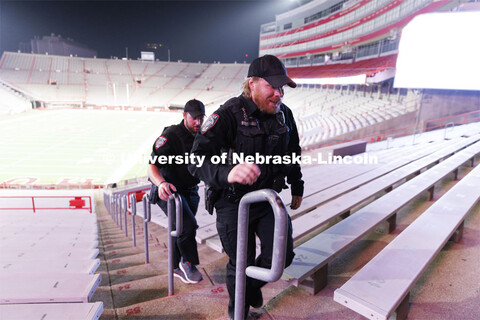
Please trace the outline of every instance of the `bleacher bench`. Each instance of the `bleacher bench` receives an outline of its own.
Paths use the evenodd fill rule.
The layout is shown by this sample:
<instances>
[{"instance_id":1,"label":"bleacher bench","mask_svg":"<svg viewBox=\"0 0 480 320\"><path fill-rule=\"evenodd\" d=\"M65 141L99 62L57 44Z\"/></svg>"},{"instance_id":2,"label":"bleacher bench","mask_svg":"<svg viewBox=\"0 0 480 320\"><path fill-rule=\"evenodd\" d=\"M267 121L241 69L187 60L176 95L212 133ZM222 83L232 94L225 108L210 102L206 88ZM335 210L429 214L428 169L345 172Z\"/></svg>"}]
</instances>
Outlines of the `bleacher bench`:
<instances>
[{"instance_id":1,"label":"bleacher bench","mask_svg":"<svg viewBox=\"0 0 480 320\"><path fill-rule=\"evenodd\" d=\"M0 304L37 303L68 302L88 302L100 283L102 277L98 274L93 275L87 274L43 274L43 275L28 273L20 273L13 276L9 274L0 274Z\"/></svg>"},{"instance_id":2,"label":"bleacher bench","mask_svg":"<svg viewBox=\"0 0 480 320\"><path fill-rule=\"evenodd\" d=\"M441 161L462 149L480 140L480 136L478 134L469 138L462 138L433 153L405 165L373 180L347 193L343 194L296 219L292 220L293 230L293 236L295 240L306 235L312 231L337 217L343 218L350 214L350 210L384 191L389 191L397 184L406 179L411 175L418 174L423 170ZM370 170L369 174L374 172Z\"/></svg>"},{"instance_id":3,"label":"bleacher bench","mask_svg":"<svg viewBox=\"0 0 480 320\"><path fill-rule=\"evenodd\" d=\"M452 146L454 142L442 142L442 143L424 147L419 151L412 152L387 164L371 170L366 170L361 174L354 175L350 178L334 184L329 187L318 192L314 192L304 197L300 210L293 211L287 208L288 213L292 218L294 240L296 240L310 231L318 227L322 224L349 210L361 201L365 200L376 193L371 193L370 186L364 187L367 191L367 195L360 198L355 194L348 195L349 191L358 188L394 171L414 161L418 161L436 150ZM197 241L201 243L206 240L207 245L215 250L222 252L220 240L217 235L215 224L207 228L197 230ZM352 197L353 200L348 203L342 200L340 205L333 201L326 202L342 195L346 197ZM397 181L387 177L388 181L377 188L377 193L390 186ZM442 151L439 157L448 156L448 152ZM472 142L461 141L459 147ZM417 171L425 166L424 165L412 170ZM339 205L343 208L339 212ZM433 161L427 162L428 165ZM317 214L320 211L322 215ZM297 219L296 216L302 216Z\"/></svg>"},{"instance_id":4,"label":"bleacher bench","mask_svg":"<svg viewBox=\"0 0 480 320\"><path fill-rule=\"evenodd\" d=\"M0 314L2 320L34 319L58 319L81 320L95 320L99 319L103 311L103 302L95 302L93 303L62 303L52 304L48 303L42 304L12 304L0 305Z\"/></svg>"},{"instance_id":5,"label":"bleacher bench","mask_svg":"<svg viewBox=\"0 0 480 320\"><path fill-rule=\"evenodd\" d=\"M370 319L386 319L395 314L396 319L406 319L408 312L409 293L414 284L449 239L457 241L461 239L465 217L480 198L480 166L477 166L430 207L340 288L335 291L334 296L335 301Z\"/></svg>"},{"instance_id":6,"label":"bleacher bench","mask_svg":"<svg viewBox=\"0 0 480 320\"><path fill-rule=\"evenodd\" d=\"M389 232L393 231L396 225L396 212L426 190L430 191L430 200L433 195L433 185L453 171L456 179L459 166L472 159L480 153L480 141L461 151L421 174L359 210L354 214L343 220L294 249L296 255L291 265L285 269L283 278L297 286L308 277L313 277L313 293L315 294L325 286L327 281L328 263L352 245L359 239L385 221L389 223Z\"/></svg>"},{"instance_id":7,"label":"bleacher bench","mask_svg":"<svg viewBox=\"0 0 480 320\"><path fill-rule=\"evenodd\" d=\"M17 248L2 248L1 253L1 259L23 259L27 260L42 259L81 259L83 258L94 259L98 256L99 252L98 248L93 249L77 248L63 248L61 249L53 247L44 248L40 251L33 247L27 248L15 247Z\"/></svg>"},{"instance_id":8,"label":"bleacher bench","mask_svg":"<svg viewBox=\"0 0 480 320\"><path fill-rule=\"evenodd\" d=\"M4 258L0 255L0 275L14 274L19 273L32 273L36 274L49 273L77 273L94 274L100 265L100 259L90 259L86 258L80 259L72 259L68 258L60 259L47 259L40 257L37 259L33 259L29 260L15 257Z\"/></svg>"}]
</instances>

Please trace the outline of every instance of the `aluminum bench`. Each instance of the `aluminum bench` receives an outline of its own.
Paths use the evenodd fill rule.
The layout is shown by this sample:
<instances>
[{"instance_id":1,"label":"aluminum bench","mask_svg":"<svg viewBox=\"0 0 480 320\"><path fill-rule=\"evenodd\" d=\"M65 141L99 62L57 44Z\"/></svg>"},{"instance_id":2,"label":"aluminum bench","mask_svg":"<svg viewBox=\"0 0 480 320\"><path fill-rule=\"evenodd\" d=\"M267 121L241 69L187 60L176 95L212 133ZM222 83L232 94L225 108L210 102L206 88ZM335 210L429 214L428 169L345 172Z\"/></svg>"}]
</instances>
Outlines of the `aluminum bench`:
<instances>
[{"instance_id":1,"label":"aluminum bench","mask_svg":"<svg viewBox=\"0 0 480 320\"><path fill-rule=\"evenodd\" d=\"M461 239L465 217L480 199L480 166L477 166L422 214L359 271L342 286L334 292L334 300L339 303L370 319L387 319L394 315L399 320L407 318L410 291L424 271L450 238L457 242Z\"/></svg>"}]
</instances>

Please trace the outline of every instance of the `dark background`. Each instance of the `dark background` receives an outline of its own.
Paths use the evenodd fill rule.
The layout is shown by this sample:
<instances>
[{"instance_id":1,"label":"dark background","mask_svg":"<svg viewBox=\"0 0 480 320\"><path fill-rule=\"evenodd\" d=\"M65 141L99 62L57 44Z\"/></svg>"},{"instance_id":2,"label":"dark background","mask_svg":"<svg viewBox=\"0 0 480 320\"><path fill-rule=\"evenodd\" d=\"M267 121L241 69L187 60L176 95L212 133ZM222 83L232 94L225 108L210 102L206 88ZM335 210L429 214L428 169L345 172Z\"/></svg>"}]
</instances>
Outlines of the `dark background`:
<instances>
[{"instance_id":1,"label":"dark background","mask_svg":"<svg viewBox=\"0 0 480 320\"><path fill-rule=\"evenodd\" d=\"M301 0L264 0L184 1L10 1L0 0L0 51L18 51L20 42L27 42L35 36L43 37L51 34L60 35L64 38L70 38L77 42L97 51L98 58L125 57L128 46L128 57L134 59L140 58L140 51L154 51L157 59L167 60L169 49L171 61L181 60L188 62L250 62L258 55L259 34L261 24L275 21L275 15L285 12L298 6ZM145 43L162 43L161 47L156 50L148 49Z\"/></svg>"}]
</instances>

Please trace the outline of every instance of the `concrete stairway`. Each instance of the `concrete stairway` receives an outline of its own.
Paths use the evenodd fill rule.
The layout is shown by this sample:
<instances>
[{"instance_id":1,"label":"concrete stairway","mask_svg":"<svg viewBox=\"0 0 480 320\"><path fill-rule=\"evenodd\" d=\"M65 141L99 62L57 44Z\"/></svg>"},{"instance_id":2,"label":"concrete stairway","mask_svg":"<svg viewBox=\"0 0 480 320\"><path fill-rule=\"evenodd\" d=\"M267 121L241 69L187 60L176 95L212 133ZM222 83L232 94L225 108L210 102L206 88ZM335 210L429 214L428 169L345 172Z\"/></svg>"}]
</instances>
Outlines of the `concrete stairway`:
<instances>
[{"instance_id":1,"label":"concrete stairway","mask_svg":"<svg viewBox=\"0 0 480 320\"><path fill-rule=\"evenodd\" d=\"M174 283L175 287L174 296L168 296L167 251L167 230L150 222L149 227L149 239L150 263L145 264L143 232L143 222L139 216L136 221L137 235L137 244L135 248L132 243L131 231L129 237L118 227L104 207L102 201L96 201L99 229L99 244L101 264L98 270L101 274L103 280L91 301L104 301L104 309L101 319L121 319L125 317L143 319L213 319L225 317L228 303L228 296L224 282L225 276L225 266L228 261L226 255L217 252L204 245L199 245L198 249L201 263L198 267L204 276L204 280L197 284L185 284L175 277ZM215 304L210 298L216 297ZM130 221L127 227L131 228Z\"/></svg>"}]
</instances>

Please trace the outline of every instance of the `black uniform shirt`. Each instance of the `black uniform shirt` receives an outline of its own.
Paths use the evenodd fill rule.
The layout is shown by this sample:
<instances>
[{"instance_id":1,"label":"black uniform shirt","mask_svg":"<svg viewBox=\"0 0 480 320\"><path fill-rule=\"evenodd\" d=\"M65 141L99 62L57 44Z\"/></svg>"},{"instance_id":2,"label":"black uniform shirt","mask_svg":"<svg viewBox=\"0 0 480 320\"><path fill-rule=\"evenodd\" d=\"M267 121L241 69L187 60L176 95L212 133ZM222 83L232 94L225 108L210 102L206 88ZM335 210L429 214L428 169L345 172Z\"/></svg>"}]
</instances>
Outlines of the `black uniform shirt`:
<instances>
[{"instance_id":1,"label":"black uniform shirt","mask_svg":"<svg viewBox=\"0 0 480 320\"><path fill-rule=\"evenodd\" d=\"M300 155L301 151L297 129L291 110L283 104L279 107L284 116L282 125L276 115L272 115L261 113L253 101L240 96L229 100L206 120L202 126L201 132L196 136L191 152L198 156L205 156L204 164L200 167L190 165L189 168L192 173L211 186L218 190L227 189L230 185L227 180L228 174L235 164L224 163L216 164L211 161L212 155L220 155L232 149L236 152L248 155L253 155L257 153L263 155L290 155L295 154ZM301 169L299 164L286 166L279 164L271 164L269 165L260 165L261 175L255 184L251 186L235 185L242 193L262 188L270 188L276 175L282 174L287 177L287 181L292 187L292 195L303 196L303 183ZM278 135L279 141L272 142L270 138L274 138ZM249 121L245 121L245 126L241 121L245 117L249 118Z\"/></svg>"},{"instance_id":2,"label":"black uniform shirt","mask_svg":"<svg viewBox=\"0 0 480 320\"><path fill-rule=\"evenodd\" d=\"M191 189L201 181L199 179L191 175L187 167L187 163L188 159L186 159L190 154L194 139L194 135L191 134L184 125L183 119L179 124L171 126L165 129L161 136L157 138L153 146L151 155L152 159L158 159L153 163L159 168L162 175L166 181L171 183L179 190ZM177 156L174 158L170 158L166 164L160 164L158 160L160 156L166 157L171 156Z\"/></svg>"}]
</instances>

